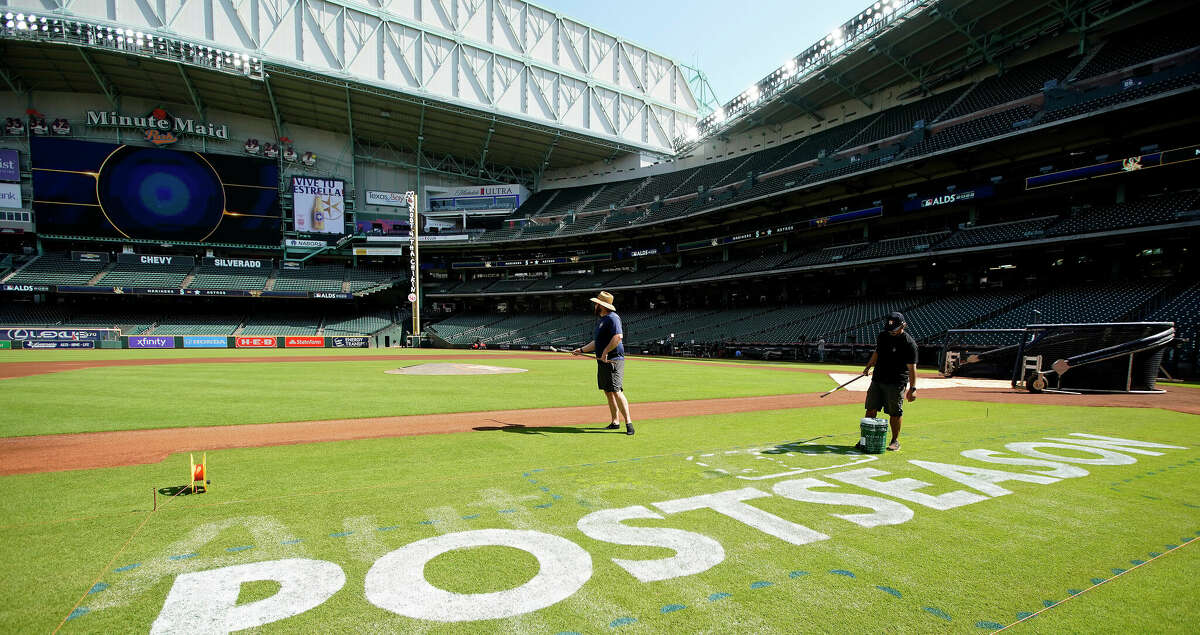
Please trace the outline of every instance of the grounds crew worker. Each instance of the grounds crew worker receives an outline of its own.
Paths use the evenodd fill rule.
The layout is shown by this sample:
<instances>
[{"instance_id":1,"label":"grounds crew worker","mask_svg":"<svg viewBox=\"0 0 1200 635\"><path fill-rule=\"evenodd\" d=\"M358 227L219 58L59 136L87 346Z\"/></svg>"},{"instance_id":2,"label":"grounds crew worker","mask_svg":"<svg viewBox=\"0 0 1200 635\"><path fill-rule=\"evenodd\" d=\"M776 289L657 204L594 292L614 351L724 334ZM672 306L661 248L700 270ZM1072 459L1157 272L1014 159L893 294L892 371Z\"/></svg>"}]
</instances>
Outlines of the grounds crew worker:
<instances>
[{"instance_id":1,"label":"grounds crew worker","mask_svg":"<svg viewBox=\"0 0 1200 635\"><path fill-rule=\"evenodd\" d=\"M634 429L629 413L629 406L623 391L624 349L622 324L613 304L613 294L601 291L596 298L591 298L595 315L599 317L593 340L584 346L573 350L571 354L576 355L595 351L597 358L597 379L599 389L605 393L610 411L611 423L604 429L619 430L618 411L624 417L626 424L626 435L634 435Z\"/></svg>"},{"instance_id":2,"label":"grounds crew worker","mask_svg":"<svg viewBox=\"0 0 1200 635\"><path fill-rule=\"evenodd\" d=\"M905 384L909 385L907 399L910 403L916 399L916 364L918 357L918 347L913 337L905 332L906 323L901 313L893 312L886 318L885 329L878 335L876 348L863 371L863 375L868 375L872 366L876 368L865 401L866 417L873 419L881 409L890 416L891 440L886 449L894 451L900 448L898 441L901 428L903 409L903 392Z\"/></svg>"}]
</instances>

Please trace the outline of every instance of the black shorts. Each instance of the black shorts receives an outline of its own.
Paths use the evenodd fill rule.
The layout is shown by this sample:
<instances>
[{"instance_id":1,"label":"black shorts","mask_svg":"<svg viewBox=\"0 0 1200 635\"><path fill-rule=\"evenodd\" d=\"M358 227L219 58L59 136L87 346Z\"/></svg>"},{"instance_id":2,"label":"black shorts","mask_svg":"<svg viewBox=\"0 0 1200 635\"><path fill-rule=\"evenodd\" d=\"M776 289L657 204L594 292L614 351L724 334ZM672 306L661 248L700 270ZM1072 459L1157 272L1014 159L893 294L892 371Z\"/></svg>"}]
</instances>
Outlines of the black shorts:
<instances>
[{"instance_id":1,"label":"black shorts","mask_svg":"<svg viewBox=\"0 0 1200 635\"><path fill-rule=\"evenodd\" d=\"M903 397L904 385L888 384L872 381L868 390L865 403L866 410L883 411L889 415L898 417L903 415Z\"/></svg>"},{"instance_id":2,"label":"black shorts","mask_svg":"<svg viewBox=\"0 0 1200 635\"><path fill-rule=\"evenodd\" d=\"M608 392L621 392L623 387L624 357L610 359L608 362L603 362L597 359L597 377L598 387L601 391Z\"/></svg>"}]
</instances>

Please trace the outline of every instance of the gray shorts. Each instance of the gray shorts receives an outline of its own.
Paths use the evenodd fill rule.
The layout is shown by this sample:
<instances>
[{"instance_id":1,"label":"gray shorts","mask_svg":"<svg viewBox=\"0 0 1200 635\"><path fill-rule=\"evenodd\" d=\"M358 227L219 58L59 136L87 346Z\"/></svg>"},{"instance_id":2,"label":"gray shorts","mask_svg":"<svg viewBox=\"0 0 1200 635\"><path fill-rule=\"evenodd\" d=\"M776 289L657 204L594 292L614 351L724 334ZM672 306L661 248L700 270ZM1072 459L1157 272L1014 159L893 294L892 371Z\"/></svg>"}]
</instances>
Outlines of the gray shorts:
<instances>
[{"instance_id":1,"label":"gray shorts","mask_svg":"<svg viewBox=\"0 0 1200 635\"><path fill-rule=\"evenodd\" d=\"M903 385L888 384L872 381L868 390L865 403L865 410L883 411L889 415L898 417L903 415Z\"/></svg>"},{"instance_id":2,"label":"gray shorts","mask_svg":"<svg viewBox=\"0 0 1200 635\"><path fill-rule=\"evenodd\" d=\"M623 383L624 357L610 359L608 363L597 360L597 377L598 387L601 391L608 392L621 392L623 388Z\"/></svg>"}]
</instances>

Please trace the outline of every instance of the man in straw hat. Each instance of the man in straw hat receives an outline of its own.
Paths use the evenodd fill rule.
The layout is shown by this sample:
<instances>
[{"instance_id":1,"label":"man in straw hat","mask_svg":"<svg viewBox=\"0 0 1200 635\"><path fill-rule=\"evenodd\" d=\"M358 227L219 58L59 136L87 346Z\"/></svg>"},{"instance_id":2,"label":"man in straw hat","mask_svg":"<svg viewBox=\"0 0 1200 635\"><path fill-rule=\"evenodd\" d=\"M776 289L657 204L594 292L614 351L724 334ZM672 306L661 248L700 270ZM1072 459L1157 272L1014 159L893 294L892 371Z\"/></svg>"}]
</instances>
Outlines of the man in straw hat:
<instances>
[{"instance_id":1,"label":"man in straw hat","mask_svg":"<svg viewBox=\"0 0 1200 635\"><path fill-rule=\"evenodd\" d=\"M886 449L894 451L900 448L898 440L902 424L904 398L911 402L916 400L916 364L918 360L918 347L914 338L905 331L907 325L904 316L898 312L892 312L886 318L884 328L877 338L877 346L863 371L863 375L868 375L873 365L875 370L865 401L866 417L874 418L880 409L890 415L891 441ZM907 394L903 391L906 383L909 387Z\"/></svg>"},{"instance_id":2,"label":"man in straw hat","mask_svg":"<svg viewBox=\"0 0 1200 635\"><path fill-rule=\"evenodd\" d=\"M592 341L582 347L573 350L572 354L576 356L595 351L597 355L597 379L599 389L605 393L610 411L611 423L604 429L619 430L618 411L626 423L626 435L634 435L634 429L629 412L629 406L623 391L624 352L622 323L613 303L613 294L603 291L591 300L595 314L599 318Z\"/></svg>"}]
</instances>

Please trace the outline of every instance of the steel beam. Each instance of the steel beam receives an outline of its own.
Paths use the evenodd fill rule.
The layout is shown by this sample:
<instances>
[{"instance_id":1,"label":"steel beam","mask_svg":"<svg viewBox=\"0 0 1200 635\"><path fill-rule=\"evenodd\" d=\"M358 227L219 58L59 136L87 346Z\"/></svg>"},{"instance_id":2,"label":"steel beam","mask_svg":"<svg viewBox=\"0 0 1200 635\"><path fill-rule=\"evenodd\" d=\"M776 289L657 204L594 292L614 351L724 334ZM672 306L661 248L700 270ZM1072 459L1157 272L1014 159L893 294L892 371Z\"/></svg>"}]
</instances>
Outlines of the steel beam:
<instances>
[{"instance_id":1,"label":"steel beam","mask_svg":"<svg viewBox=\"0 0 1200 635\"><path fill-rule=\"evenodd\" d=\"M968 49L980 53L987 62L1000 68L1002 67L993 56L990 45L985 41L979 40L973 32L975 23L969 23L965 25L955 19L957 12L944 11L935 6L931 11L931 15L939 18L946 22L968 40Z\"/></svg>"},{"instance_id":2,"label":"steel beam","mask_svg":"<svg viewBox=\"0 0 1200 635\"><path fill-rule=\"evenodd\" d=\"M350 140L352 151L355 137L352 112L351 95L349 87L347 86L345 91L346 105L346 110L348 129L348 135Z\"/></svg>"},{"instance_id":3,"label":"steel beam","mask_svg":"<svg viewBox=\"0 0 1200 635\"><path fill-rule=\"evenodd\" d=\"M198 115L203 118L206 117L206 109L193 83L188 75L184 66L179 63L175 63L178 68Z\"/></svg>"},{"instance_id":4,"label":"steel beam","mask_svg":"<svg viewBox=\"0 0 1200 635\"><path fill-rule=\"evenodd\" d=\"M807 99L797 96L785 95L782 100L790 105L800 109L818 121L824 121L824 118Z\"/></svg>"},{"instance_id":5,"label":"steel beam","mask_svg":"<svg viewBox=\"0 0 1200 635\"><path fill-rule=\"evenodd\" d=\"M820 79L826 79L846 93L851 97L858 100L868 108L873 108L872 104L868 96L863 93L859 85L847 80L840 74L831 71L822 75Z\"/></svg>"},{"instance_id":6,"label":"steel beam","mask_svg":"<svg viewBox=\"0 0 1200 635\"><path fill-rule=\"evenodd\" d=\"M28 87L22 79L13 71L3 64L0 64L0 77L4 82L15 94L22 95L27 95L30 91Z\"/></svg>"},{"instance_id":7,"label":"steel beam","mask_svg":"<svg viewBox=\"0 0 1200 635\"><path fill-rule=\"evenodd\" d=\"M276 141L285 136L283 132L283 126L277 102L273 93L270 82L269 75L264 72L263 80L271 109L275 129ZM280 151L282 156L282 148Z\"/></svg>"},{"instance_id":8,"label":"steel beam","mask_svg":"<svg viewBox=\"0 0 1200 635\"><path fill-rule=\"evenodd\" d=\"M84 62L89 68L97 82L101 91L106 97L114 110L119 110L119 93L116 87L112 83L102 72L95 63L88 52L83 47L76 50L78 50Z\"/></svg>"},{"instance_id":9,"label":"steel beam","mask_svg":"<svg viewBox=\"0 0 1200 635\"><path fill-rule=\"evenodd\" d=\"M485 168L485 162L489 147L491 138L495 131L496 122L494 117L488 129L487 135L485 139L479 160L479 171L480 175L483 175Z\"/></svg>"},{"instance_id":10,"label":"steel beam","mask_svg":"<svg viewBox=\"0 0 1200 635\"><path fill-rule=\"evenodd\" d=\"M894 48L890 47L886 48L882 48L872 47L888 59L919 84L924 94L928 95L932 92L929 86L924 82L926 68L921 68L915 71L911 68L908 63L911 58L907 57L897 57L894 53Z\"/></svg>"},{"instance_id":11,"label":"steel beam","mask_svg":"<svg viewBox=\"0 0 1200 635\"><path fill-rule=\"evenodd\" d=\"M542 161L537 170L535 187L540 188L541 181L545 171L549 164L550 158L559 140L559 136L557 134L547 148Z\"/></svg>"}]
</instances>

